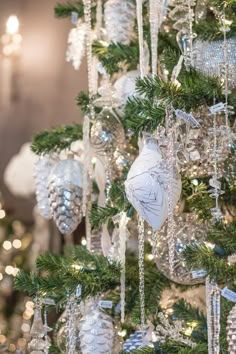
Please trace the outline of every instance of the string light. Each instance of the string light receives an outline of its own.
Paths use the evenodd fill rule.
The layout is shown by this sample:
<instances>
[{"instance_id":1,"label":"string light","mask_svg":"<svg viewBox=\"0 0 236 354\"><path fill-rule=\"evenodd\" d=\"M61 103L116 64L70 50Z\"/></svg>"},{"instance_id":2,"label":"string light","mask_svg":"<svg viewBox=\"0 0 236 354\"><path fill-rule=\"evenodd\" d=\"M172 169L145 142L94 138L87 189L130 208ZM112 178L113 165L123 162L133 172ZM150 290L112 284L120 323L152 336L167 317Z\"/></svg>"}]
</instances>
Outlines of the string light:
<instances>
[{"instance_id":1,"label":"string light","mask_svg":"<svg viewBox=\"0 0 236 354\"><path fill-rule=\"evenodd\" d=\"M12 243L10 241L6 240L5 242L4 240L3 247L4 249L8 251L9 250L12 248Z\"/></svg>"}]
</instances>

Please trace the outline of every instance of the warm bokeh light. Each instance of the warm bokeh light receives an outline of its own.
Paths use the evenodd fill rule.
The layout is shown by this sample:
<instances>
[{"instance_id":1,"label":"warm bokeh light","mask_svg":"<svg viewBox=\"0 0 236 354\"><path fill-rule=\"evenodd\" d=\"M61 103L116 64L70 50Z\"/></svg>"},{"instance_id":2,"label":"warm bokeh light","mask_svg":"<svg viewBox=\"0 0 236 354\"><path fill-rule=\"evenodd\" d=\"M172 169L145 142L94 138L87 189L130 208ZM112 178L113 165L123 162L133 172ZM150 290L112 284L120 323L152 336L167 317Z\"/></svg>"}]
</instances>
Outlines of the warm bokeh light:
<instances>
[{"instance_id":1,"label":"warm bokeh light","mask_svg":"<svg viewBox=\"0 0 236 354\"><path fill-rule=\"evenodd\" d=\"M12 243L10 241L6 240L5 242L4 240L3 247L5 250L10 250L12 247Z\"/></svg>"},{"instance_id":2,"label":"warm bokeh light","mask_svg":"<svg viewBox=\"0 0 236 354\"><path fill-rule=\"evenodd\" d=\"M7 213L3 210L0 210L0 219L1 219L5 218L6 214Z\"/></svg>"},{"instance_id":3,"label":"warm bokeh light","mask_svg":"<svg viewBox=\"0 0 236 354\"><path fill-rule=\"evenodd\" d=\"M10 352L15 352L16 350L16 346L14 344L10 344L8 349L9 349Z\"/></svg>"},{"instance_id":4,"label":"warm bokeh light","mask_svg":"<svg viewBox=\"0 0 236 354\"><path fill-rule=\"evenodd\" d=\"M9 265L5 267L5 270L6 274L11 275L14 273L14 267L10 265Z\"/></svg>"},{"instance_id":5,"label":"warm bokeh light","mask_svg":"<svg viewBox=\"0 0 236 354\"><path fill-rule=\"evenodd\" d=\"M21 327L21 330L24 332L29 332L30 330L30 325L27 323L23 323Z\"/></svg>"},{"instance_id":6,"label":"warm bokeh light","mask_svg":"<svg viewBox=\"0 0 236 354\"><path fill-rule=\"evenodd\" d=\"M4 274L0 273L0 282L3 278L3 275Z\"/></svg>"},{"instance_id":7,"label":"warm bokeh light","mask_svg":"<svg viewBox=\"0 0 236 354\"><path fill-rule=\"evenodd\" d=\"M9 34L13 35L17 33L19 29L19 21L17 17L18 16L12 15L8 18L6 25L6 32Z\"/></svg>"},{"instance_id":8,"label":"warm bokeh light","mask_svg":"<svg viewBox=\"0 0 236 354\"><path fill-rule=\"evenodd\" d=\"M22 243L19 239L15 239L12 244L14 248L19 249L21 247Z\"/></svg>"}]
</instances>

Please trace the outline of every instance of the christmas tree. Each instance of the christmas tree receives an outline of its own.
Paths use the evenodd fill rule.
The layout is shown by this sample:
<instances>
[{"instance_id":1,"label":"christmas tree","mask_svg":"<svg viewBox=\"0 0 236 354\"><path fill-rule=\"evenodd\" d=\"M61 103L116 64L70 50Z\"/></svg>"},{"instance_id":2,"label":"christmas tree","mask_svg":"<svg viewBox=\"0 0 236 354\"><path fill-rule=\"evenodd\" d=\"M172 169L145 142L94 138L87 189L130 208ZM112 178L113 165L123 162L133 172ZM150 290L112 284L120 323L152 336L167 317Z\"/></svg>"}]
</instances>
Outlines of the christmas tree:
<instances>
[{"instance_id":1,"label":"christmas tree","mask_svg":"<svg viewBox=\"0 0 236 354\"><path fill-rule=\"evenodd\" d=\"M88 71L88 93L78 93L77 102L84 114L83 125L62 126L36 134L33 138L32 149L39 157L36 170L37 197L39 209L44 217L53 218L60 232L68 238L82 221L86 223L86 246L67 247L63 256L51 254L40 255L36 262L37 273L19 272L15 278L15 289L27 292L35 300L35 315L31 331L32 337L29 347L32 353L139 353L208 353L213 354L235 352L235 319L233 305L236 300L235 273L236 267L235 174L235 121L236 79L234 67L236 61L235 18L236 0L155 0L96 0L85 0L56 5L55 13L58 18L71 18L73 26L69 35L66 57L77 71L86 52ZM47 313L52 305L65 310L55 329L54 343L50 345L48 337ZM184 300L177 300L179 292L200 293L205 283L206 310ZM172 294L172 302L167 301L167 294Z\"/></svg>"}]
</instances>

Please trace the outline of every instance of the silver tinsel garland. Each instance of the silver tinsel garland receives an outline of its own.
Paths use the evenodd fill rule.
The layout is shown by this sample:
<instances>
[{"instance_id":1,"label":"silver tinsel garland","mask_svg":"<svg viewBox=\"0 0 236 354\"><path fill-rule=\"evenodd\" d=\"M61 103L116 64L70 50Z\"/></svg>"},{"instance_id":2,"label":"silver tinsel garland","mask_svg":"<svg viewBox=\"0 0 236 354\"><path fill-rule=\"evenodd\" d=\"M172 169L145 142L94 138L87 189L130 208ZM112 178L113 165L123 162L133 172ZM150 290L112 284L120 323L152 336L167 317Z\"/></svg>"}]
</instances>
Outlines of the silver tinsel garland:
<instances>
[{"instance_id":1,"label":"silver tinsel garland","mask_svg":"<svg viewBox=\"0 0 236 354\"><path fill-rule=\"evenodd\" d=\"M235 354L236 352L236 305L235 305L230 312L228 317L227 320L227 338L229 346L228 349L229 354Z\"/></svg>"}]
</instances>

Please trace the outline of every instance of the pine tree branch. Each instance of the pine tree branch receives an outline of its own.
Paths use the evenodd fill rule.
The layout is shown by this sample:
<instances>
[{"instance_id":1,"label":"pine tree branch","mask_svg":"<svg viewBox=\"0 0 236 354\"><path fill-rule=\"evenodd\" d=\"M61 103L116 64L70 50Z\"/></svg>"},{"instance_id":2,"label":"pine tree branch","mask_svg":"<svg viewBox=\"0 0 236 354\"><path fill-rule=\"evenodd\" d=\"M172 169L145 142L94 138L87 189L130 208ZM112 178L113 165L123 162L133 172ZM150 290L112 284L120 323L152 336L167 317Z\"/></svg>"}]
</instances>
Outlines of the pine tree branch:
<instances>
[{"instance_id":1,"label":"pine tree branch","mask_svg":"<svg viewBox=\"0 0 236 354\"><path fill-rule=\"evenodd\" d=\"M84 9L83 2L81 1L77 1L75 2L59 3L55 6L54 11L56 17L59 18L65 18L70 17L72 12L74 12L78 13L78 17L83 17L84 13Z\"/></svg>"},{"instance_id":2,"label":"pine tree branch","mask_svg":"<svg viewBox=\"0 0 236 354\"><path fill-rule=\"evenodd\" d=\"M225 251L227 255L232 255L230 254L236 253L236 219L234 219L232 223L225 224L220 222L216 224L213 228L209 230L207 237L207 240L215 244L220 247Z\"/></svg>"},{"instance_id":3,"label":"pine tree branch","mask_svg":"<svg viewBox=\"0 0 236 354\"><path fill-rule=\"evenodd\" d=\"M31 146L32 151L37 154L40 155L54 152L57 153L65 149L70 147L71 144L75 141L82 139L82 126L78 124L75 124L70 126L61 126L54 128L50 130L46 130L38 133L33 136L33 140Z\"/></svg>"},{"instance_id":4,"label":"pine tree branch","mask_svg":"<svg viewBox=\"0 0 236 354\"><path fill-rule=\"evenodd\" d=\"M110 206L100 207L94 205L91 211L90 216L90 221L92 228L96 228L96 229L111 221L112 217L118 214L119 212L120 211L116 208Z\"/></svg>"},{"instance_id":5,"label":"pine tree branch","mask_svg":"<svg viewBox=\"0 0 236 354\"><path fill-rule=\"evenodd\" d=\"M193 30L197 35L197 40L205 40L209 41L222 40L223 38L223 33L220 29L221 26L219 21L215 17L211 17L206 20L201 20L196 23L195 22L193 26ZM236 25L234 21L230 27L230 31L226 34L228 38L233 37L236 35ZM230 18L233 15L231 14Z\"/></svg>"}]
</instances>

